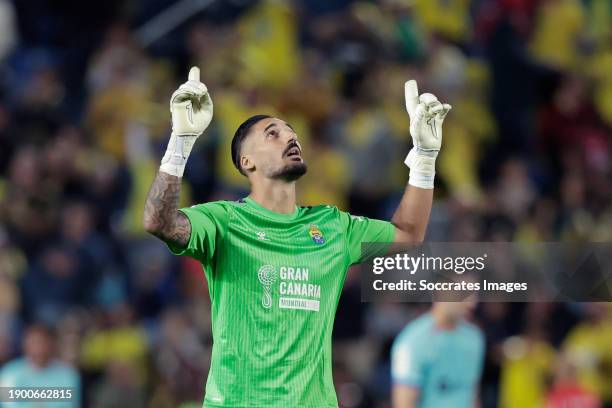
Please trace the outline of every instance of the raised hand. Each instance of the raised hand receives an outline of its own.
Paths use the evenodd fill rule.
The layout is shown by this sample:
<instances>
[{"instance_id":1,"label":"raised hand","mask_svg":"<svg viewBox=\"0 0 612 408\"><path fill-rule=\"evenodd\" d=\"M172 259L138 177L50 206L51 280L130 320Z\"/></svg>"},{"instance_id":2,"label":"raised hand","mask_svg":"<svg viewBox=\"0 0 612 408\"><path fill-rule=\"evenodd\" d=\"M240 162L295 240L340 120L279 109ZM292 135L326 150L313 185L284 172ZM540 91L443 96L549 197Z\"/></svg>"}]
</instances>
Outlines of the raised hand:
<instances>
[{"instance_id":1,"label":"raised hand","mask_svg":"<svg viewBox=\"0 0 612 408\"><path fill-rule=\"evenodd\" d=\"M442 141L442 125L447 113L453 108L448 104L443 104L438 100L436 96L430 93L426 93L419 95L416 80L410 80L405 83L405 94L406 106L410 119L410 132L413 139L414 146L421 150L428 151L439 151Z\"/></svg>"},{"instance_id":2,"label":"raised hand","mask_svg":"<svg viewBox=\"0 0 612 408\"><path fill-rule=\"evenodd\" d=\"M213 114L213 104L207 88L200 80L200 69L193 66L189 72L188 81L182 84L172 95L170 101L170 109L172 116L172 132L168 147L162 159L160 171L178 177L182 177L187 160L196 140L210 124Z\"/></svg>"},{"instance_id":3,"label":"raised hand","mask_svg":"<svg viewBox=\"0 0 612 408\"><path fill-rule=\"evenodd\" d=\"M172 114L172 133L181 136L189 135L194 136L198 136L203 133L210 123L213 115L213 104L206 85L200 82L200 70L196 67L192 67L189 73L188 81L182 84L173 94L170 101L170 110Z\"/></svg>"},{"instance_id":4,"label":"raised hand","mask_svg":"<svg viewBox=\"0 0 612 408\"><path fill-rule=\"evenodd\" d=\"M405 97L406 109L410 118L410 131L413 141L413 147L406 158L405 163L411 170L409 184L422 188L429 189L433 188L433 182L435 174L435 161L442 144L442 125L447 113L453 108L448 104L442 104L435 95L429 93L419 94L416 80L410 80L405 83Z\"/></svg>"}]
</instances>

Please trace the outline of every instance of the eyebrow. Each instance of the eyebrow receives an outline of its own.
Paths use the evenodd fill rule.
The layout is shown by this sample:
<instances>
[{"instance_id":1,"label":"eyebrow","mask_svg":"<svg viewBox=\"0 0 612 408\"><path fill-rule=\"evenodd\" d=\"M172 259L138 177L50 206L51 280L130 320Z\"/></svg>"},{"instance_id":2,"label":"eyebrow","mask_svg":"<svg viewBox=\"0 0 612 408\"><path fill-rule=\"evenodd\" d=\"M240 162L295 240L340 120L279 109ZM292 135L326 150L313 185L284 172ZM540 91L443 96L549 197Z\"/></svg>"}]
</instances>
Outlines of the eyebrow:
<instances>
[{"instance_id":1,"label":"eyebrow","mask_svg":"<svg viewBox=\"0 0 612 408\"><path fill-rule=\"evenodd\" d=\"M264 129L264 133L268 131L271 128L278 125L275 123L271 123ZM289 123L285 122L285 125L290 128L294 133L295 131L294 129Z\"/></svg>"},{"instance_id":2,"label":"eyebrow","mask_svg":"<svg viewBox=\"0 0 612 408\"><path fill-rule=\"evenodd\" d=\"M272 127L277 126L276 123L272 123L270 124L264 129L264 133L268 131L268 129L270 129Z\"/></svg>"}]
</instances>

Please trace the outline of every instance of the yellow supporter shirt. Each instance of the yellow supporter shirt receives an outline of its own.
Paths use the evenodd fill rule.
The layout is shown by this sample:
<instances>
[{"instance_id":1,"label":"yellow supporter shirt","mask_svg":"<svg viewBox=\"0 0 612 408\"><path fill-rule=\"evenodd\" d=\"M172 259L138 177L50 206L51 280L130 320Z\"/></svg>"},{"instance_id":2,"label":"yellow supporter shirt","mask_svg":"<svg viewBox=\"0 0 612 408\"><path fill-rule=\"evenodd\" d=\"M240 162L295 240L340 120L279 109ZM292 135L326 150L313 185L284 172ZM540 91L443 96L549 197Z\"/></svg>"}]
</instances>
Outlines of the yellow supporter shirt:
<instances>
[{"instance_id":1,"label":"yellow supporter shirt","mask_svg":"<svg viewBox=\"0 0 612 408\"><path fill-rule=\"evenodd\" d=\"M504 348L505 359L502 364L502 371L500 385L500 399L499 404L500 408L540 408L544 406L547 389L547 378L551 371L555 356L555 351L547 342L535 340L527 340L521 337L517 337L506 340Z\"/></svg>"}]
</instances>

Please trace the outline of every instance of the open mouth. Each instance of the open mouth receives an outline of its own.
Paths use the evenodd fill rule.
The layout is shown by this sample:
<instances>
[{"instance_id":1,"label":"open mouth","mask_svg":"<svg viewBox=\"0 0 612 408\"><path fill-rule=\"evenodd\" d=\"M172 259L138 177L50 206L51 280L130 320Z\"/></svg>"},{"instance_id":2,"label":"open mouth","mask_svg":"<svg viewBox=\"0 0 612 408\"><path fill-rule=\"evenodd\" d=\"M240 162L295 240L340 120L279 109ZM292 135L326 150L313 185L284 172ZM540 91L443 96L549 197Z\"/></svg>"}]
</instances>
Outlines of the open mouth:
<instances>
[{"instance_id":1,"label":"open mouth","mask_svg":"<svg viewBox=\"0 0 612 408\"><path fill-rule=\"evenodd\" d=\"M296 145L296 147L292 147L286 154L286 157L291 158L289 159L297 161L301 160L301 154L299 149Z\"/></svg>"}]
</instances>

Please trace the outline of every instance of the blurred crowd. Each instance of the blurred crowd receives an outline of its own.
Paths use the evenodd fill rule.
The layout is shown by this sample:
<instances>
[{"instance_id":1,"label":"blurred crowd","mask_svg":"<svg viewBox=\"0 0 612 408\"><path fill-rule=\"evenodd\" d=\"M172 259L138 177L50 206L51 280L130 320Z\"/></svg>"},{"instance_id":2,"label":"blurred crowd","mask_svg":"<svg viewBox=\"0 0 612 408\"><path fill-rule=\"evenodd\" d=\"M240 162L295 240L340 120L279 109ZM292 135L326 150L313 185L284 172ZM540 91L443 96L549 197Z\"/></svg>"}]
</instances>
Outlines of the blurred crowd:
<instances>
[{"instance_id":1,"label":"blurred crowd","mask_svg":"<svg viewBox=\"0 0 612 408\"><path fill-rule=\"evenodd\" d=\"M229 141L238 125L252 113L278 114L296 129L310 170L298 185L301 204L331 204L360 215L389 220L401 197L409 172L402 162L411 145L403 97L404 80L416 78L422 92L431 92L454 106L445 123L443 148L438 161L435 202L427 238L431 241L612 241L612 2L608 0L409 0L215 1L151 44L143 45L141 26L175 1L113 0L95 3L41 0L14 2L0 0L0 379L10 377L23 361L58 364L78 389L84 407L200 407L211 348L208 289L200 265L187 258L172 258L163 244L145 235L140 223L145 197L169 137L168 98L192 65L199 65L216 109L210 130L199 139L186 170L181 204L239 198L248 193L246 181L232 166ZM481 407L519 408L562 407L568 396L582 395L594 406L612 407L612 303L482 303L474 316L487 338L487 354L481 386ZM334 374L341 407L386 407L390 402L389 348L395 335L428 305L361 304L358 275L350 270L339 307L334 332Z\"/></svg>"}]
</instances>

